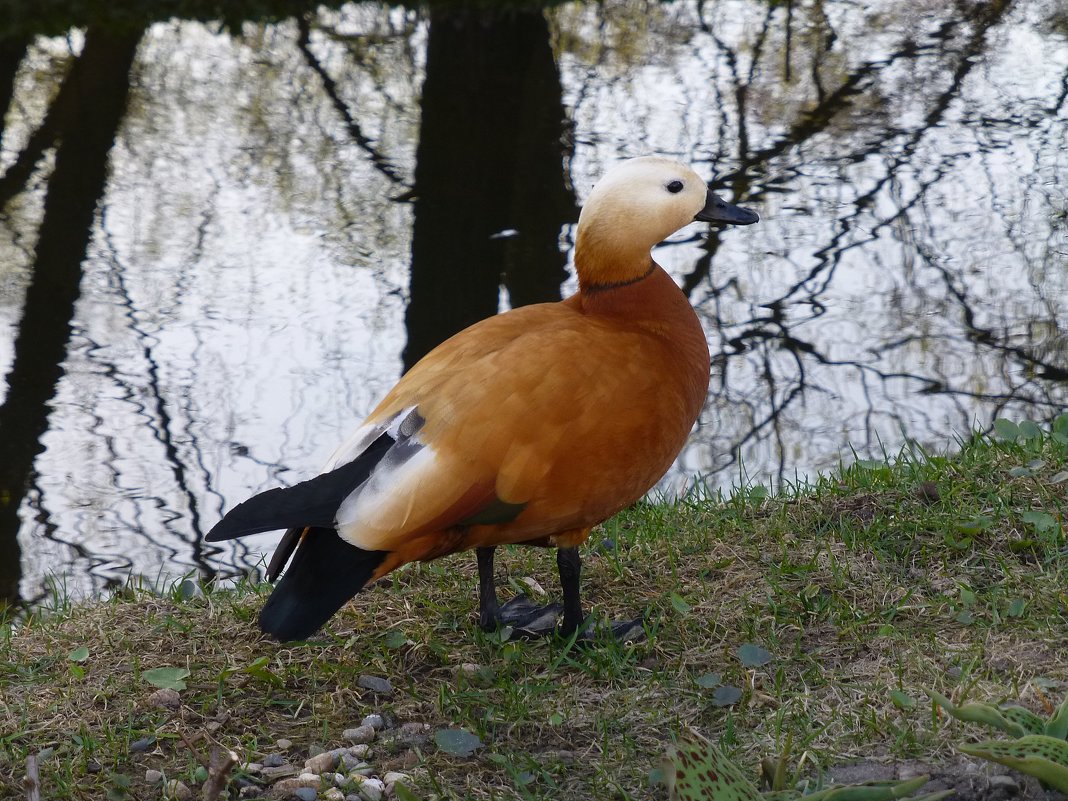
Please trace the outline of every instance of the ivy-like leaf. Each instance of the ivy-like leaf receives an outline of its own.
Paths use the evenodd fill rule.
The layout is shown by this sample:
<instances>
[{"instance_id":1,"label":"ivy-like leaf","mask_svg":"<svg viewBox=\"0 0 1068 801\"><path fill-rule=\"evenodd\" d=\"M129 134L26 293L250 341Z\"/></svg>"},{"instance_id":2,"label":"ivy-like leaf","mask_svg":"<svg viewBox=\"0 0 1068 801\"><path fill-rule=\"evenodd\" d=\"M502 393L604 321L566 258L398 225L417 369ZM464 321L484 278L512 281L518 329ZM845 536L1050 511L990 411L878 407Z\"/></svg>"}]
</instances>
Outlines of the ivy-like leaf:
<instances>
[{"instance_id":1,"label":"ivy-like leaf","mask_svg":"<svg viewBox=\"0 0 1068 801\"><path fill-rule=\"evenodd\" d=\"M441 729L435 732L434 738L438 748L447 753L457 756L464 757L469 756L482 746L482 742L478 736L462 728L450 728L448 729Z\"/></svg>"},{"instance_id":2,"label":"ivy-like leaf","mask_svg":"<svg viewBox=\"0 0 1068 801\"><path fill-rule=\"evenodd\" d=\"M750 643L746 643L739 647L736 654L744 667L757 667L762 666L772 661L773 657L771 653L765 649L757 645Z\"/></svg>"},{"instance_id":3,"label":"ivy-like leaf","mask_svg":"<svg viewBox=\"0 0 1068 801\"><path fill-rule=\"evenodd\" d=\"M713 705L721 707L726 706L730 706L738 702L744 694L740 688L729 685L724 685L715 689L712 696L712 701Z\"/></svg>"},{"instance_id":4,"label":"ivy-like leaf","mask_svg":"<svg viewBox=\"0 0 1068 801\"><path fill-rule=\"evenodd\" d=\"M177 691L186 690L184 679L190 675L189 669L176 667L161 667L141 672L142 677L152 685L162 689L172 689Z\"/></svg>"},{"instance_id":5,"label":"ivy-like leaf","mask_svg":"<svg viewBox=\"0 0 1068 801\"><path fill-rule=\"evenodd\" d=\"M720 673L707 673L695 678L694 682L700 687L706 689L712 689L719 686L722 681L722 677Z\"/></svg>"},{"instance_id":6,"label":"ivy-like leaf","mask_svg":"<svg viewBox=\"0 0 1068 801\"><path fill-rule=\"evenodd\" d=\"M76 649L75 649L68 654L68 660L79 663L87 660L89 656L89 650L87 646L82 646Z\"/></svg>"}]
</instances>

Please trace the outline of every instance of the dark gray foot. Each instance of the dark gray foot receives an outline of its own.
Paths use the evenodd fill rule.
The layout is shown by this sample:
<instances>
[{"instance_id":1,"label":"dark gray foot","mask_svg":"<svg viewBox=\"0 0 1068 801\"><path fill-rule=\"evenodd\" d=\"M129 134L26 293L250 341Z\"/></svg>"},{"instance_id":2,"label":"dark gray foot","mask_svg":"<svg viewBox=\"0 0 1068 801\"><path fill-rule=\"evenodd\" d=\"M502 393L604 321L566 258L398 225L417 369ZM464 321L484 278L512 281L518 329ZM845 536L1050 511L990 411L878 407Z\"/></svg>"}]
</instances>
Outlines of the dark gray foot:
<instances>
[{"instance_id":1,"label":"dark gray foot","mask_svg":"<svg viewBox=\"0 0 1068 801\"><path fill-rule=\"evenodd\" d=\"M576 639L576 643L581 643L585 645L593 645L610 639L622 644L642 642L646 637L644 622L640 617L632 620L613 621L609 623L602 621L595 621L581 631Z\"/></svg>"},{"instance_id":2,"label":"dark gray foot","mask_svg":"<svg viewBox=\"0 0 1068 801\"><path fill-rule=\"evenodd\" d=\"M543 637L554 633L557 629L557 623L563 611L562 605L557 603L540 606L536 604L524 593L510 600L497 610L497 621L500 626L509 626L512 630L512 639Z\"/></svg>"}]
</instances>

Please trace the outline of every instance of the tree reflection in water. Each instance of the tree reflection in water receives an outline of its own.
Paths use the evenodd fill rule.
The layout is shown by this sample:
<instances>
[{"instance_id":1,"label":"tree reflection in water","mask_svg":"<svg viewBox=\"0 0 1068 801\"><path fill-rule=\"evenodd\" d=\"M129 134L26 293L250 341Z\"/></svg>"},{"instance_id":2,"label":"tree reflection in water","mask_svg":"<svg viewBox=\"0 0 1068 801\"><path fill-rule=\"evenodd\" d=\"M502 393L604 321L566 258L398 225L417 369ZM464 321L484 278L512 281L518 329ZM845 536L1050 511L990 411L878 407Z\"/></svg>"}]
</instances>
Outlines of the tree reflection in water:
<instances>
[{"instance_id":1,"label":"tree reflection in water","mask_svg":"<svg viewBox=\"0 0 1068 801\"><path fill-rule=\"evenodd\" d=\"M895 451L908 441L943 449L954 435L1001 415L1047 418L1065 406L1068 251L1064 194L1068 32L1054 5L1037 0L912 7L906 3L737 3L570 4L539 12L402 11L375 4L347 5L277 22L146 21L143 30L34 38L53 29L0 31L0 105L7 107L0 158L0 363L7 379L0 409L0 595L38 598L50 572L77 592L98 592L132 572L153 580L195 570L205 576L252 570L273 537L204 550L200 533L223 508L266 486L306 478L416 357L453 331L506 305L553 299L574 290L563 268L578 204L608 163L648 151L692 162L732 198L758 207L764 222L748 231L690 231L657 250L703 317L714 353L712 387L702 420L664 487L785 479L832 467L851 445L863 456ZM72 84L81 73L94 78L81 95L96 105L82 137L70 135ZM78 147L82 169L104 177L64 192L66 153ZM51 293L48 250L64 247L64 290ZM92 43L104 35L126 37L101 64Z\"/></svg>"}]
</instances>

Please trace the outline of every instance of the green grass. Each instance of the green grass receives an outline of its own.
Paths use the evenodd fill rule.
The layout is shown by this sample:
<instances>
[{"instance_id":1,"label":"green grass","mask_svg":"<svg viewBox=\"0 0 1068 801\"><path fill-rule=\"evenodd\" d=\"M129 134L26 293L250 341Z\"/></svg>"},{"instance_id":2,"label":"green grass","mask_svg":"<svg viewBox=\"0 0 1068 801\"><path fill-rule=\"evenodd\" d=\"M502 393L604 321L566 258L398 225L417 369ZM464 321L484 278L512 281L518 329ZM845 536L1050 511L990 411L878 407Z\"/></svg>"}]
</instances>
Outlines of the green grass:
<instances>
[{"instance_id":1,"label":"green grass","mask_svg":"<svg viewBox=\"0 0 1068 801\"><path fill-rule=\"evenodd\" d=\"M471 757L453 757L429 743L416 750L378 742L372 763L380 770L414 770L418 798L485 799L664 799L647 778L672 740L693 730L719 743L748 771L790 740L804 776L851 758L944 760L974 732L937 713L922 691L929 687L957 701L1015 699L1045 716L1068 687L1068 555L1065 544L1068 473L1068 417L1061 417L1051 432L999 423L997 439L974 435L952 456L906 452L887 463L864 462L775 496L753 486L730 497L694 498L674 504L640 504L595 530L584 550L583 598L604 619L645 614L649 639L637 645L578 648L559 640L507 643L476 628L476 560L467 554L399 571L346 607L314 642L290 647L264 640L254 625L266 588L251 585L190 598L179 586L161 596L136 591L106 602L70 606L0 629L0 787L17 787L27 754L41 752L45 796L54 799L158 797L143 785L146 767L193 784L203 777L198 761L214 742L233 749L244 763L259 760L284 736L304 758L311 747L341 746L341 732L376 710L393 720L467 729L484 743ZM511 548L498 561L498 583L505 598L520 578L532 577L554 597L559 593L551 553ZM163 666L189 669L178 711L151 708L145 671ZM355 683L365 673L387 676L396 690L389 700L377 700ZM156 738L148 752L130 749L145 736ZM755 659L746 643L766 649L771 661ZM483 667L469 677L459 668L466 662Z\"/></svg>"}]
</instances>

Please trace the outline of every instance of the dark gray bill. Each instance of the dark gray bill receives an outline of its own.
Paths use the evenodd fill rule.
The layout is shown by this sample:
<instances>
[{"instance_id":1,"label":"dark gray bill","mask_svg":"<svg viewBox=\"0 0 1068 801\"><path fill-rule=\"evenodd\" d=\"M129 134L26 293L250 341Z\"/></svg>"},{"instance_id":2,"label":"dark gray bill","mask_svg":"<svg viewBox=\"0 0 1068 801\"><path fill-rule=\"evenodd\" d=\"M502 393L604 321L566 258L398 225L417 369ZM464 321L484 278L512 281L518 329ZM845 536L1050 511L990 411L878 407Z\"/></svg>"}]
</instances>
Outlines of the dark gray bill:
<instances>
[{"instance_id":1,"label":"dark gray bill","mask_svg":"<svg viewBox=\"0 0 1068 801\"><path fill-rule=\"evenodd\" d=\"M695 220L709 222L725 224L748 225L758 221L759 217L755 212L728 203L708 189L705 206L695 215Z\"/></svg>"}]
</instances>

